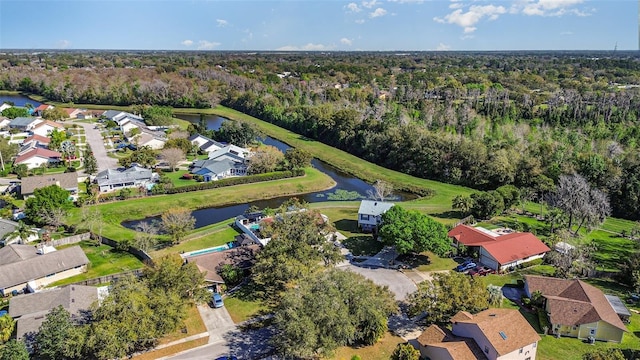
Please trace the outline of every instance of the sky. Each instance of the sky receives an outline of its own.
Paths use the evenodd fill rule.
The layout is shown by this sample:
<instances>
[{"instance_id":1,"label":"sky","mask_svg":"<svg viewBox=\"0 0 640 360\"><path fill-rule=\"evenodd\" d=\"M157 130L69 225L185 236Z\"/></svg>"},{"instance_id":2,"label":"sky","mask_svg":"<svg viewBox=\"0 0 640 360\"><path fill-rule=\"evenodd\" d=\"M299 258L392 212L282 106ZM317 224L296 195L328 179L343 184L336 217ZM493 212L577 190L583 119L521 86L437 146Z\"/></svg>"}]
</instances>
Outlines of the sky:
<instances>
[{"instance_id":1,"label":"sky","mask_svg":"<svg viewBox=\"0 0 640 360\"><path fill-rule=\"evenodd\" d=\"M639 50L639 0L370 0L349 1L327 0L165 0L77 0L73 1L51 0L0 0L0 49L120 49L157 50L368 51L434 51L558 50Z\"/></svg>"}]
</instances>

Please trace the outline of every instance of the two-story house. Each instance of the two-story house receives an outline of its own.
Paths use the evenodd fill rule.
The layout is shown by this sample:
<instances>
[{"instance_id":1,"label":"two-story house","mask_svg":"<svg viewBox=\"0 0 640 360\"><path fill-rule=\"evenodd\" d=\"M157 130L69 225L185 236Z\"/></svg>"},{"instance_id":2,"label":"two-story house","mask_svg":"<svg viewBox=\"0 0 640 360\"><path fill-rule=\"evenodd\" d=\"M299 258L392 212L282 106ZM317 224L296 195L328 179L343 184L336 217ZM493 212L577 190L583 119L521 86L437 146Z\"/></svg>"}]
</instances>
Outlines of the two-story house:
<instances>
[{"instance_id":1,"label":"two-story house","mask_svg":"<svg viewBox=\"0 0 640 360\"><path fill-rule=\"evenodd\" d=\"M368 200L362 200L358 212L358 226L362 231L367 232L377 231L378 227L381 222L382 213L383 214L396 204L393 203L380 201Z\"/></svg>"},{"instance_id":2,"label":"two-story house","mask_svg":"<svg viewBox=\"0 0 640 360\"><path fill-rule=\"evenodd\" d=\"M451 331L432 325L423 332L417 340L418 348L424 358L453 360L462 359L515 360L532 360L536 359L537 344L541 339L540 337L518 310L512 309L492 308L473 315L464 311L459 312L451 319L452 325Z\"/></svg>"}]
</instances>

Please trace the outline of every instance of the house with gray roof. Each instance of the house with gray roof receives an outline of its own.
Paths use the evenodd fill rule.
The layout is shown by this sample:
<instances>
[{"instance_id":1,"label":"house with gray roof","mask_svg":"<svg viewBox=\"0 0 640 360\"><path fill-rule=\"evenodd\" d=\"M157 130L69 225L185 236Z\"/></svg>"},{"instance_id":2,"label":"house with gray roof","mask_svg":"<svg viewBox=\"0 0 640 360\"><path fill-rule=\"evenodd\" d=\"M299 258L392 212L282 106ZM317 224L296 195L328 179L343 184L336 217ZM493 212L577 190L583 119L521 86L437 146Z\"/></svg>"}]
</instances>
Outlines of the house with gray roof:
<instances>
[{"instance_id":1,"label":"house with gray roof","mask_svg":"<svg viewBox=\"0 0 640 360\"><path fill-rule=\"evenodd\" d=\"M61 306L70 313L72 320L76 323L82 323L86 321L93 303L99 303L108 293L108 287L98 287L75 285L69 285L64 287L47 290L22 296L12 297L9 304L9 315L16 320L17 329L17 339L30 338L32 334L36 333L46 318L46 315L54 308Z\"/></svg>"},{"instance_id":2,"label":"house with gray roof","mask_svg":"<svg viewBox=\"0 0 640 360\"><path fill-rule=\"evenodd\" d=\"M358 212L358 224L359 228L363 231L376 231L381 222L381 216L392 207L396 204L393 203L380 201L370 200L362 200Z\"/></svg>"},{"instance_id":3,"label":"house with gray roof","mask_svg":"<svg viewBox=\"0 0 640 360\"><path fill-rule=\"evenodd\" d=\"M0 294L5 296L15 291L22 292L26 289L36 290L56 281L86 272L89 261L83 250L78 246L74 246L61 250L44 253L33 246L12 244L0 249Z\"/></svg>"},{"instance_id":4,"label":"house with gray roof","mask_svg":"<svg viewBox=\"0 0 640 360\"><path fill-rule=\"evenodd\" d=\"M14 232L18 226L18 223L10 220L0 218L0 239L3 239L8 235Z\"/></svg>"},{"instance_id":5,"label":"house with gray roof","mask_svg":"<svg viewBox=\"0 0 640 360\"><path fill-rule=\"evenodd\" d=\"M21 131L29 131L43 120L33 117L17 117L9 122L9 129L17 129Z\"/></svg>"},{"instance_id":6,"label":"house with gray roof","mask_svg":"<svg viewBox=\"0 0 640 360\"><path fill-rule=\"evenodd\" d=\"M195 134L187 138L191 143L198 146L198 147L202 152L207 153L221 149L225 147L225 145L221 143L199 134Z\"/></svg>"},{"instance_id":7,"label":"house with gray roof","mask_svg":"<svg viewBox=\"0 0 640 360\"><path fill-rule=\"evenodd\" d=\"M159 177L158 174L148 169L137 166L133 166L126 169L107 169L97 174L95 180L99 187L101 192L107 192L127 188L136 188L143 187L147 188L152 184L158 181Z\"/></svg>"},{"instance_id":8,"label":"house with gray roof","mask_svg":"<svg viewBox=\"0 0 640 360\"><path fill-rule=\"evenodd\" d=\"M248 166L244 158L231 154L225 154L224 156L220 156L215 159L198 160L192 163L191 173L203 176L204 181L213 181L222 179L227 177L238 176L245 176L247 173Z\"/></svg>"},{"instance_id":9,"label":"house with gray roof","mask_svg":"<svg viewBox=\"0 0 640 360\"><path fill-rule=\"evenodd\" d=\"M33 195L34 191L37 189L46 187L52 185L56 185L70 192L70 194L73 198L78 192L78 176L77 172L69 172L71 173L51 174L47 174L36 176L23 177L21 180L20 190L21 194L25 199Z\"/></svg>"}]
</instances>

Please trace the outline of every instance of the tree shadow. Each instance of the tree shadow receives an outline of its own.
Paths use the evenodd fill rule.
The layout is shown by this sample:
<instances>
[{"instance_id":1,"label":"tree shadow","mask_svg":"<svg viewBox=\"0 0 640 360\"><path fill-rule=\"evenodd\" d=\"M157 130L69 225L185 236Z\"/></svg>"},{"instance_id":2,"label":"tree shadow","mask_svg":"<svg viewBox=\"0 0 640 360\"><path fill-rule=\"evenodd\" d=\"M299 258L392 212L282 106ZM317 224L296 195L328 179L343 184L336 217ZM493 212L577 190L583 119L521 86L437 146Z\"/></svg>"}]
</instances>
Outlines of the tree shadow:
<instances>
[{"instance_id":1,"label":"tree shadow","mask_svg":"<svg viewBox=\"0 0 640 360\"><path fill-rule=\"evenodd\" d=\"M399 256L396 260L405 264L410 268L416 268L422 265L427 265L431 264L430 258L426 255L422 254L404 254Z\"/></svg>"},{"instance_id":2,"label":"tree shadow","mask_svg":"<svg viewBox=\"0 0 640 360\"><path fill-rule=\"evenodd\" d=\"M458 219L462 217L463 217L461 213L460 212L451 210L452 211L447 211L439 213L429 214L432 216L437 218L448 219Z\"/></svg>"},{"instance_id":3,"label":"tree shadow","mask_svg":"<svg viewBox=\"0 0 640 360\"><path fill-rule=\"evenodd\" d=\"M370 235L365 235L361 236L356 236L348 238L342 241L342 244L355 256L371 256L377 254L384 246L382 243L376 240Z\"/></svg>"},{"instance_id":4,"label":"tree shadow","mask_svg":"<svg viewBox=\"0 0 640 360\"><path fill-rule=\"evenodd\" d=\"M271 337L274 335L275 331L272 327L264 327L259 329L252 329L244 331L238 330L228 332L223 336L227 343L229 349L229 353L241 359L258 359L263 358L274 353L274 349L270 342Z\"/></svg>"},{"instance_id":5,"label":"tree shadow","mask_svg":"<svg viewBox=\"0 0 640 360\"><path fill-rule=\"evenodd\" d=\"M358 227L357 222L356 220L346 219L342 219L335 222L334 223L336 229L340 231L357 232L358 232Z\"/></svg>"}]
</instances>

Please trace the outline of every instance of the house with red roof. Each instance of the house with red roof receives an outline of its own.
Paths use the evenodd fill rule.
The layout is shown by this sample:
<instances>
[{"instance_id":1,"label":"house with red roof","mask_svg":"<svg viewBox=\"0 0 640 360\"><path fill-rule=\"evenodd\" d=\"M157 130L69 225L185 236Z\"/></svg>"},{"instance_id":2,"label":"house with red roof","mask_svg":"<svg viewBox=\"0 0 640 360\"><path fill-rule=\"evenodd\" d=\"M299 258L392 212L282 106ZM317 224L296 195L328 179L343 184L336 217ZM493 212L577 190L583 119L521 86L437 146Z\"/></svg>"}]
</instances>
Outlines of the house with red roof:
<instances>
[{"instance_id":1,"label":"house with red roof","mask_svg":"<svg viewBox=\"0 0 640 360\"><path fill-rule=\"evenodd\" d=\"M61 153L42 148L34 148L17 157L14 162L14 165L26 164L28 169L33 169L38 167L44 164L55 164L60 162L62 156Z\"/></svg>"},{"instance_id":2,"label":"house with red roof","mask_svg":"<svg viewBox=\"0 0 640 360\"><path fill-rule=\"evenodd\" d=\"M68 118L73 119L77 118L78 114L80 114L82 111L80 109L72 108L64 108L63 110L67 113L68 117Z\"/></svg>"},{"instance_id":3,"label":"house with red roof","mask_svg":"<svg viewBox=\"0 0 640 360\"><path fill-rule=\"evenodd\" d=\"M42 116L44 111L47 110L49 110L55 108L51 105L46 104L42 104L40 105L34 109L34 115L38 116Z\"/></svg>"},{"instance_id":4,"label":"house with red roof","mask_svg":"<svg viewBox=\"0 0 640 360\"><path fill-rule=\"evenodd\" d=\"M453 229L449 231L448 235L452 240L454 247L465 246L471 251L477 254L480 263L495 270L505 270L530 261L541 258L551 249L534 235L528 232L514 232L505 234L501 234L482 228L472 227L464 224L460 224Z\"/></svg>"},{"instance_id":5,"label":"house with red roof","mask_svg":"<svg viewBox=\"0 0 640 360\"><path fill-rule=\"evenodd\" d=\"M55 128L59 131L63 131L65 130L64 126L60 124L53 121L47 120L45 120L34 127L32 128L31 133L35 135L39 135L44 137L49 135Z\"/></svg>"},{"instance_id":6,"label":"house with red roof","mask_svg":"<svg viewBox=\"0 0 640 360\"><path fill-rule=\"evenodd\" d=\"M604 295L602 291L589 284L577 279L563 279L529 275L524 275L526 296L531 297L533 293L539 292L545 300L545 309L552 327L550 331L559 336L575 337L581 339L593 338L600 341L621 342L624 334L627 330L621 318L620 310L627 310L615 308L620 306L624 307L621 301L614 301L617 297Z\"/></svg>"}]
</instances>

